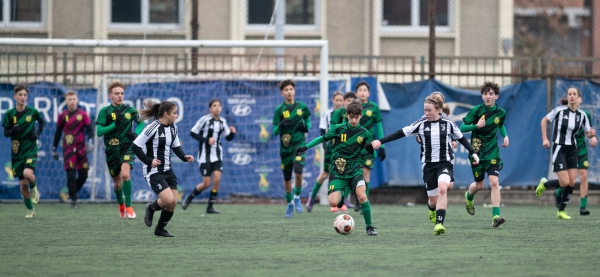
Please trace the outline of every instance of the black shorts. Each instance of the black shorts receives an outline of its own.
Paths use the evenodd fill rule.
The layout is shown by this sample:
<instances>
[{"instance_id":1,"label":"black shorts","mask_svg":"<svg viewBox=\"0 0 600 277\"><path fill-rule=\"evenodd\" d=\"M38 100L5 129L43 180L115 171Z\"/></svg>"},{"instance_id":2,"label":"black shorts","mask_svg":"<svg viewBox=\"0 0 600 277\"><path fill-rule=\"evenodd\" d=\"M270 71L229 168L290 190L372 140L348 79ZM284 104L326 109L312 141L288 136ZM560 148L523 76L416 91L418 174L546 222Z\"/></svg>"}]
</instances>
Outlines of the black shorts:
<instances>
[{"instance_id":1,"label":"black shorts","mask_svg":"<svg viewBox=\"0 0 600 277\"><path fill-rule=\"evenodd\" d=\"M151 189L158 195L164 190L168 188L177 189L177 178L172 170L169 170L164 172L158 172L151 175L145 177Z\"/></svg>"},{"instance_id":2,"label":"black shorts","mask_svg":"<svg viewBox=\"0 0 600 277\"><path fill-rule=\"evenodd\" d=\"M569 169L574 169L578 168L578 153L577 149L575 145L564 145L554 144L552 147L552 157L554 172L557 172Z\"/></svg>"},{"instance_id":3,"label":"black shorts","mask_svg":"<svg viewBox=\"0 0 600 277\"><path fill-rule=\"evenodd\" d=\"M220 161L215 161L217 162L207 163L201 163L199 168L202 176L207 177L211 176L214 171L221 171L222 173L222 162Z\"/></svg>"},{"instance_id":4,"label":"black shorts","mask_svg":"<svg viewBox=\"0 0 600 277\"><path fill-rule=\"evenodd\" d=\"M432 163L427 163L423 166L422 170L423 180L429 195L430 193L434 193L433 196L437 195L438 181L438 177L443 174L449 175L450 179L453 180L453 164L449 162L430 162Z\"/></svg>"}]
</instances>

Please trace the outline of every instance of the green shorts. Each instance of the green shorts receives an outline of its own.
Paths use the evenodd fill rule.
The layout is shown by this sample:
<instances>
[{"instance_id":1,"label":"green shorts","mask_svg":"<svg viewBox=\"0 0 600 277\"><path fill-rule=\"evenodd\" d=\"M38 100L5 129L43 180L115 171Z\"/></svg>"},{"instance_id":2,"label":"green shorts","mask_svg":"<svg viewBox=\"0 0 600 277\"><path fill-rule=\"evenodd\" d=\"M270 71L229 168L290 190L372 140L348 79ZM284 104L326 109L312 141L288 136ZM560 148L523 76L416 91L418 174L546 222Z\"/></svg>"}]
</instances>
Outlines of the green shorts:
<instances>
[{"instance_id":1,"label":"green shorts","mask_svg":"<svg viewBox=\"0 0 600 277\"><path fill-rule=\"evenodd\" d=\"M298 174L302 174L305 163L305 153L300 154L302 155L294 156L292 152L289 154L280 154L281 160L282 162L281 167L283 171L284 175L284 180L287 181L291 180L292 176L292 172Z\"/></svg>"},{"instance_id":2,"label":"green shorts","mask_svg":"<svg viewBox=\"0 0 600 277\"><path fill-rule=\"evenodd\" d=\"M134 154L130 147L132 143L128 143L123 145L107 147L105 151L106 157L106 161L111 177L114 177L119 175L121 171L121 167L123 163L129 164L131 169L133 169L133 165L135 158Z\"/></svg>"},{"instance_id":3,"label":"green shorts","mask_svg":"<svg viewBox=\"0 0 600 277\"><path fill-rule=\"evenodd\" d=\"M364 178L362 174L348 179L340 179L330 178L328 190L328 195L334 192L338 191L342 192L343 197L349 195L349 192L354 191L359 184L365 185Z\"/></svg>"},{"instance_id":4,"label":"green shorts","mask_svg":"<svg viewBox=\"0 0 600 277\"><path fill-rule=\"evenodd\" d=\"M485 160L480 160L479 164L475 165L471 164L472 169L472 173L476 182L483 181L485 177L485 173L492 176L499 176L499 173L503 167L502 159L498 158L499 159Z\"/></svg>"},{"instance_id":5,"label":"green shorts","mask_svg":"<svg viewBox=\"0 0 600 277\"><path fill-rule=\"evenodd\" d=\"M36 156L32 156L24 158L12 158L11 160L12 168L12 172L14 177L18 177L19 181L24 179L23 172L24 174L24 169L29 168L33 170L35 172L37 158L37 154Z\"/></svg>"},{"instance_id":6,"label":"green shorts","mask_svg":"<svg viewBox=\"0 0 600 277\"><path fill-rule=\"evenodd\" d=\"M586 154L578 156L578 169L588 169L589 164L588 161L588 157L587 152Z\"/></svg>"}]
</instances>

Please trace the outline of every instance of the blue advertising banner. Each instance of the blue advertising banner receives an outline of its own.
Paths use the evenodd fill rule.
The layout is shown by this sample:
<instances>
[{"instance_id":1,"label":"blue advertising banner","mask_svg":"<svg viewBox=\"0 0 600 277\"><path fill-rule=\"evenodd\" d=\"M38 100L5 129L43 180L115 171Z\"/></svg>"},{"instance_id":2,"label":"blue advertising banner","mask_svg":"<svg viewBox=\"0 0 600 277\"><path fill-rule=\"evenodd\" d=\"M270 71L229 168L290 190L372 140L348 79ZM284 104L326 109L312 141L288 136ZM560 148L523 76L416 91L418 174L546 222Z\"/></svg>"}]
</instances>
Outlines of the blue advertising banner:
<instances>
[{"instance_id":1,"label":"blue advertising banner","mask_svg":"<svg viewBox=\"0 0 600 277\"><path fill-rule=\"evenodd\" d=\"M542 176L547 176L548 170L548 159L547 150L542 147L541 143L540 122L542 117L546 115L547 86L545 81L528 81L521 83L502 87L499 97L496 103L507 111L507 115L505 124L510 141L509 148L500 148L504 167L500 173L500 182L502 186L524 186L536 184ZM435 80L424 81L401 84L383 83L381 84L391 108L391 112L384 112L383 118L385 133L389 134L403 127L411 124L423 115L423 104L425 97L435 90L443 93L458 126L462 125L462 119L473 106L482 103L480 91L470 91L451 87ZM415 138L411 137L388 143L386 150L387 157L386 161L389 177L388 184L394 186L415 186L423 184L421 172L421 163L419 159L420 147ZM456 152L454 175L455 184L459 186L465 186L473 182L473 178L466 150L460 145ZM499 142L503 138L498 134ZM465 134L469 140L471 135Z\"/></svg>"}]
</instances>

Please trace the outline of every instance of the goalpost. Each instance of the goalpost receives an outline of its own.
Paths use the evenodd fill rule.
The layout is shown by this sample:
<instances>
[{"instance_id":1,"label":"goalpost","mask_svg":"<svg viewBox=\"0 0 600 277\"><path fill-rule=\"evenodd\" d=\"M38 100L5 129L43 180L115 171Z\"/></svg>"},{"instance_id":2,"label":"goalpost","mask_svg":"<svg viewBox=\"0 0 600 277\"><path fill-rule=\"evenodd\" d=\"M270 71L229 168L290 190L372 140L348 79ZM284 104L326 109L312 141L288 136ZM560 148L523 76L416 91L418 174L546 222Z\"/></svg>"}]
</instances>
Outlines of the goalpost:
<instances>
[{"instance_id":1,"label":"goalpost","mask_svg":"<svg viewBox=\"0 0 600 277\"><path fill-rule=\"evenodd\" d=\"M68 47L82 47L103 49L108 48L126 48L130 49L141 48L179 48L183 49L196 48L318 48L320 57L318 78L304 78L292 77L295 79L308 82L306 86L313 90L318 92L320 111L325 112L329 107L329 82L337 81L329 78L328 69L328 40L281 40L277 41L271 40L98 40L76 39L39 39L17 38L0 38L0 45L5 46ZM168 83L177 80L177 82L190 81L215 80L219 77L167 76L137 75L110 75L104 76L97 96L96 115L101 107L101 103L107 103L108 100L106 96L108 78L127 78L131 80L135 79L139 82L144 79L157 81L161 80ZM104 161L101 156L100 149L100 141L96 136L95 140L95 148L92 160L95 169L104 167ZM96 182L91 182L92 189L91 200L110 199L111 189L104 188L106 194L102 196L96 196ZM257 82L268 81L272 82L287 78L284 76L266 78L238 78L238 81L248 81ZM337 80L343 83L339 89L345 90L350 83L345 80ZM313 116L313 130L318 130L314 125L320 124ZM262 178L268 175L268 172L257 172ZM105 184L110 183L111 179L104 176ZM96 172L90 172L90 178L94 178ZM326 198L321 197L321 201L326 203ZM243 154L244 149L237 149L237 151L243 151L238 154ZM230 82L236 78L228 77ZM316 88L311 82L317 82ZM311 182L317 176L311 176ZM277 94L280 103L281 96ZM313 133L308 138L314 138ZM274 110L270 110L271 117ZM311 167L307 161L307 167ZM162 100L169 98L165 96ZM191 118L187 120L198 120ZM244 157L244 154L237 157Z\"/></svg>"}]
</instances>

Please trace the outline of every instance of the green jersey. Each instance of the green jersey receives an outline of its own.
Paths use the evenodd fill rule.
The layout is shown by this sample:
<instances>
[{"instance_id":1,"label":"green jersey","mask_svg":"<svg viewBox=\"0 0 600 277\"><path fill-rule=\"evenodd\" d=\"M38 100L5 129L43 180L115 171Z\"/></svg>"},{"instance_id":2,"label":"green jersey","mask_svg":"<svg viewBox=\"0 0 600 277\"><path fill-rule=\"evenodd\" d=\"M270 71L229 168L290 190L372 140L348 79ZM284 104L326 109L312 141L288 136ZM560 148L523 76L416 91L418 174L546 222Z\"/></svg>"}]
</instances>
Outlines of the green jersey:
<instances>
[{"instance_id":1,"label":"green jersey","mask_svg":"<svg viewBox=\"0 0 600 277\"><path fill-rule=\"evenodd\" d=\"M581 127L575 137L576 139L576 145L578 152L578 156L587 156L587 149L585 132L584 131ZM591 114L586 110L581 110L586 114L588 121L589 123L590 121L590 127L592 127L591 124Z\"/></svg>"},{"instance_id":2,"label":"green jersey","mask_svg":"<svg viewBox=\"0 0 600 277\"><path fill-rule=\"evenodd\" d=\"M294 103L289 105L284 103L280 104L275 110L273 120L274 126L278 126L280 122L287 119L293 123L288 127L280 127L279 131L280 139L280 155L289 154L293 154L296 148L305 145L305 133L297 129L301 122L308 119L311 114L309 109L303 102L295 101Z\"/></svg>"},{"instance_id":3,"label":"green jersey","mask_svg":"<svg viewBox=\"0 0 600 277\"><path fill-rule=\"evenodd\" d=\"M337 125L347 121L346 110L344 107L342 107L333 111L330 120L330 126Z\"/></svg>"},{"instance_id":4,"label":"green jersey","mask_svg":"<svg viewBox=\"0 0 600 277\"><path fill-rule=\"evenodd\" d=\"M113 106L112 104L102 108L99 112L96 125L107 126L114 122L117 118L117 114L123 114L123 119L115 129L104 135L104 143L107 149L121 145L122 145L132 142L127 135L128 132L132 132L132 123L135 122L140 125L141 121L138 110L128 105Z\"/></svg>"},{"instance_id":5,"label":"green jersey","mask_svg":"<svg viewBox=\"0 0 600 277\"><path fill-rule=\"evenodd\" d=\"M27 105L23 111L19 112L14 108L7 110L3 119L3 128L13 128L13 126L18 125L21 131L11 134L10 138L12 141L12 155L13 159L37 157L38 148L36 140L31 138L31 134L35 132L35 122L37 121L41 124L43 124L43 120L38 110Z\"/></svg>"},{"instance_id":6,"label":"green jersey","mask_svg":"<svg viewBox=\"0 0 600 277\"><path fill-rule=\"evenodd\" d=\"M360 125L360 124L353 128L348 122L332 126L331 125L330 130L322 138L327 141L332 140L332 152L330 174L334 179L349 179L362 174L363 160L361 152L365 145L370 144L372 140L372 134L365 128Z\"/></svg>"},{"instance_id":7,"label":"green jersey","mask_svg":"<svg viewBox=\"0 0 600 277\"><path fill-rule=\"evenodd\" d=\"M485 161L489 161L499 159L500 155L496 133L504 124L506 115L506 111L496 105L490 109L482 103L472 108L463 119L463 123L470 125L476 124L479 119L485 114L486 125L482 128L478 129L472 131L471 140L471 145L476 152L480 160Z\"/></svg>"},{"instance_id":8,"label":"green jersey","mask_svg":"<svg viewBox=\"0 0 600 277\"><path fill-rule=\"evenodd\" d=\"M363 110L361 119L360 120L360 125L367 129L371 135L371 139L375 139L375 130L376 124L382 121L382 118L380 110L377 104L370 101L366 103L362 103Z\"/></svg>"}]
</instances>

